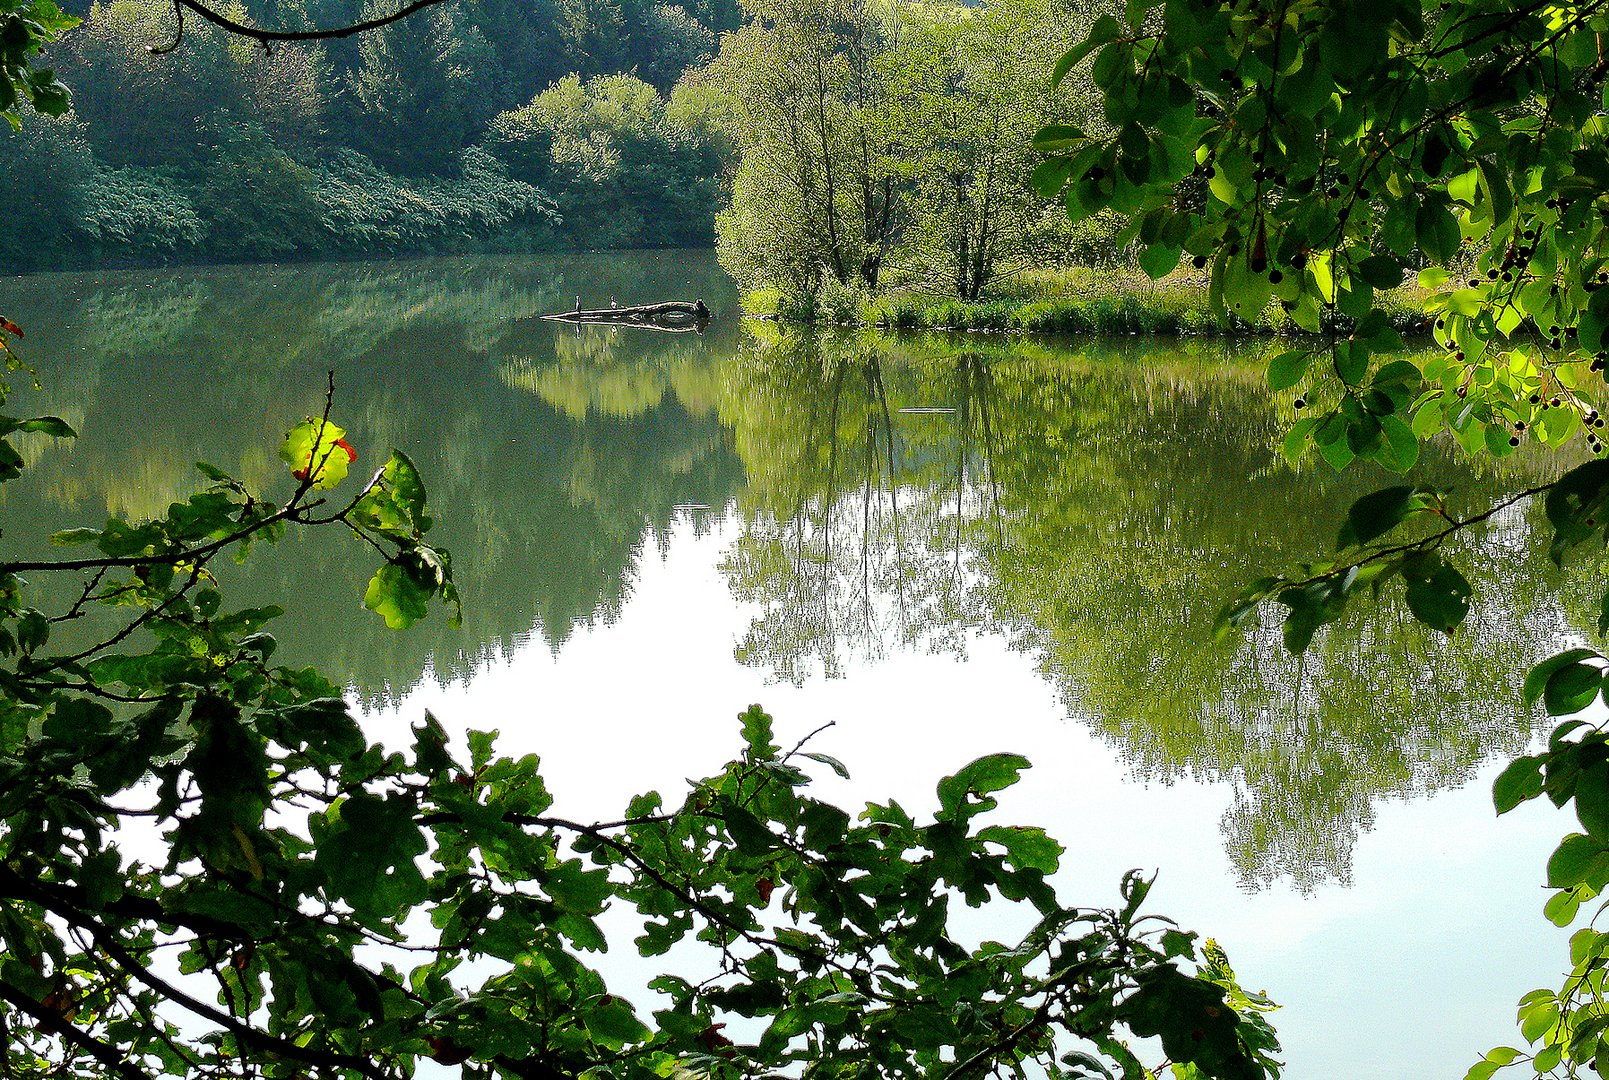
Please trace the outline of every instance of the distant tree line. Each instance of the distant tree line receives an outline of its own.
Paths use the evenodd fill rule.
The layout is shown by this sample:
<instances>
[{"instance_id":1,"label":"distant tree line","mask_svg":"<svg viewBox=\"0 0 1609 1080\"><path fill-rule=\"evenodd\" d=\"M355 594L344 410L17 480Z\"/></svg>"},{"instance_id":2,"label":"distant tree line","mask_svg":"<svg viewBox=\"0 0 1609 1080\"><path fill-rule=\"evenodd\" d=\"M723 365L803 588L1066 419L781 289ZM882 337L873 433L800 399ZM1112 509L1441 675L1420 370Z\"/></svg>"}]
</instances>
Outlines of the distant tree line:
<instances>
[{"instance_id":1,"label":"distant tree line","mask_svg":"<svg viewBox=\"0 0 1609 1080\"><path fill-rule=\"evenodd\" d=\"M169 0L95 0L45 57L73 92L73 110L58 119L39 115L0 137L13 197L0 207L0 269L490 251L719 245L723 263L747 290L775 289L798 298L902 286L974 300L1015 270L1075 259L1091 237L1033 188L1034 134L1046 122L1101 127L1087 92L1051 89L1047 73L1090 17L1062 0L996 0L983 7L938 0L454 0L354 37L264 47L192 17L180 32ZM394 12L388 0L233 0L221 11L234 19L289 30L345 25Z\"/></svg>"},{"instance_id":2,"label":"distant tree line","mask_svg":"<svg viewBox=\"0 0 1609 1080\"><path fill-rule=\"evenodd\" d=\"M0 269L17 270L124 263L442 252L564 246L654 246L708 243L721 196L717 134L670 98L682 70L713 55L718 34L739 24L734 0L460 0L352 39L264 48L191 19L178 49L158 56L147 49L172 43L177 28L167 0L95 0L45 58L73 90L73 111L57 121L40 115L1 136L12 196L0 208ZM234 17L291 29L336 25L382 14L380 0L245 0L226 9Z\"/></svg>"}]
</instances>

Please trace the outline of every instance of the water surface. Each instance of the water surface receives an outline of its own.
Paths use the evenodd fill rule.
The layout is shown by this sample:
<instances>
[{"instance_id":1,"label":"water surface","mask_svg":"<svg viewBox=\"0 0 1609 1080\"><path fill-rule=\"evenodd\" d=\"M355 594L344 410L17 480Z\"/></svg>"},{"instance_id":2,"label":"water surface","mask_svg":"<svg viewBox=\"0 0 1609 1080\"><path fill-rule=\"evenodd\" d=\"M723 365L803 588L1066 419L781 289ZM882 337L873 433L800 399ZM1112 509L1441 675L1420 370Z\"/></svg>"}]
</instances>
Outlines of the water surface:
<instances>
[{"instance_id":1,"label":"water surface","mask_svg":"<svg viewBox=\"0 0 1609 1080\"><path fill-rule=\"evenodd\" d=\"M284 602L280 657L345 679L377 732L400 732L428 706L452 727L500 728L507 750L540 752L566 811L612 817L632 793L707 774L737 748L735 713L759 700L794 738L832 721L815 746L848 762L855 780L821 782L845 801L894 795L911 808L931 806L934 780L983 752L1023 751L1037 768L1003 803L1006 816L1047 825L1069 848L1060 882L1068 900L1107 905L1127 868L1159 869L1154 908L1222 941L1246 981L1279 999L1290 1077L1459 1077L1486 1047L1514 1040L1513 1001L1557 976L1564 948L1540 917L1542 861L1568 822L1544 806L1494 820L1490 778L1537 734L1518 706L1517 674L1597 621L1588 587L1549 568L1524 509L1500 517L1454 554L1483 592L1469 623L1451 640L1427 632L1396 611L1321 635L1301 665L1282 653L1276 628L1213 643L1210 617L1242 581L1328 546L1346 499L1389 481L1359 468L1342 478L1285 467L1274 450L1286 423L1263 389L1260 346L800 332L735 319L732 288L705 252L41 276L6 281L4 301L47 385L13 409L60 412L83 432L76 444L37 440L28 478L4 489L6 547L30 551L44 532L114 514L151 515L199 486L191 463L205 459L272 493L290 488L275 454L283 430L322 405L327 371L336 377L336 416L367 463L401 446L422 468L466 601L461 631L439 616L397 635L360 607L366 552L340 537L291 538L242 567L234 598ZM573 306L702 296L721 316L701 335L543 323L532 316ZM1542 456L1494 476L1432 451L1421 468L1473 507L1562 466Z\"/></svg>"}]
</instances>

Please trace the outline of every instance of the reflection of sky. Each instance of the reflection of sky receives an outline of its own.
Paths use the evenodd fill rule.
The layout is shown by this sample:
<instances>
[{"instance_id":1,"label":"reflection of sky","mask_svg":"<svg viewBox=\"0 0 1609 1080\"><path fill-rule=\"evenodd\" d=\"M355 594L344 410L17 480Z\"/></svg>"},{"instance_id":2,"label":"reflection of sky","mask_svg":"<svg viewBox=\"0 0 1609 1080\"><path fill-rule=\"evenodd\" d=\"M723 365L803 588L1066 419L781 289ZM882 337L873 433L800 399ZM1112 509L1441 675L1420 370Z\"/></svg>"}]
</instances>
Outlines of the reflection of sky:
<instances>
[{"instance_id":1,"label":"reflection of sky","mask_svg":"<svg viewBox=\"0 0 1609 1080\"><path fill-rule=\"evenodd\" d=\"M685 525L674 531L660 557L647 556L618 621L581 630L556 653L531 645L447 690L428 681L394 709L371 717L378 735L400 742L408 724L430 707L451 730L497 728L502 754L539 753L558 814L587 819L614 818L634 793L657 788L675 802L686 780L711 775L739 746L735 716L753 701L766 705L785 747L828 720L836 723L810 744L845 761L853 777L845 783L823 770L818 792L851 807L892 796L915 814L933 810L935 780L985 752L1020 751L1039 765L1002 799L1001 823L1042 824L1069 848L1058 881L1064 901L1104 906L1117 902L1117 882L1130 867L1161 872L1147 907L1222 943L1248 987L1264 988L1285 1006L1274 1018L1286 1046L1287 1080L1456 1079L1490 1046L1515 1042L1514 1002L1531 988L1557 982L1566 940L1540 917L1544 857L1571 823L1549 806L1532 804L1499 821L1491 811L1490 784L1503 763L1491 763L1464 789L1378 806L1375 827L1356 844L1353 887L1322 886L1305 898L1283 884L1248 895L1239 888L1223 854L1218 821L1233 796L1227 784L1180 780L1165 786L1136 784L1111 749L1073 722L1029 657L988 636L971 643L965 663L945 654L893 651L877 667L798 687L766 683L765 673L732 663L732 648L755 613L731 605L718 566L735 526L698 537ZM643 974L629 947L609 956L605 971Z\"/></svg>"}]
</instances>

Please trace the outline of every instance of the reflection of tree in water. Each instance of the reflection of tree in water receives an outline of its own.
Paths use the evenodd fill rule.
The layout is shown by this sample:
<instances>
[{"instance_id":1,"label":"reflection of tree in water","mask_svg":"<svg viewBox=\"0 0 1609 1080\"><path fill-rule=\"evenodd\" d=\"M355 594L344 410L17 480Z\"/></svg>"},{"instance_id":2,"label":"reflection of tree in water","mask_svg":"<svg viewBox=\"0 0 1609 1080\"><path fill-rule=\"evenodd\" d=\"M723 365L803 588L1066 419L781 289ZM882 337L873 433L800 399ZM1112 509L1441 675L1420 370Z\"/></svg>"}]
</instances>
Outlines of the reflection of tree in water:
<instances>
[{"instance_id":1,"label":"reflection of tree in water","mask_svg":"<svg viewBox=\"0 0 1609 1080\"><path fill-rule=\"evenodd\" d=\"M569 273L607 282L625 266L582 257L545 267L456 260L358 266L200 270L179 290L147 289L149 274L97 277L90 311L69 303L73 288L17 290L12 317L28 318L30 358L43 365L48 396L63 392L85 437L39 458L25 487L8 486L6 542L64 521L92 523L110 511L151 512L200 487L189 463L207 459L272 493L289 483L275 453L286 426L321 404L324 370L337 371L337 411L367 464L392 445L408 449L429 482L440 543L452 550L465 599L465 626L456 631L434 615L406 634L387 633L359 603L367 555L338 537L288 541L251 559L231 593L241 601L293 598L277 627L286 643L277 658L344 673L362 698L376 702L407 691L427 671L441 681L456 679L535 635L556 649L579 627L618 612L649 534L669 532L680 502L726 503L741 476L710 404L689 409L671 395L631 415L569 412L507 385L499 373L524 357L555 352L551 326L523 318L556 305L553 288ZM129 321L126 333L91 315L96 309L124 319L150 300L152 316ZM711 379L676 370L672 385L694 392ZM675 290L668 259L662 279L641 275L653 292ZM159 316L180 306L185 317L168 324ZM694 286L715 300L718 281ZM196 393L206 394L208 410L191 409ZM162 331L148 342L139 327ZM689 273L685 257L673 272Z\"/></svg>"},{"instance_id":2,"label":"reflection of tree in water","mask_svg":"<svg viewBox=\"0 0 1609 1080\"><path fill-rule=\"evenodd\" d=\"M425 473L468 600L461 632L432 617L407 634L387 634L358 603L363 552L344 544L290 541L253 559L233 594L241 603L291 597L280 659L343 671L369 700L405 692L424 673L454 679L535 634L556 648L578 627L619 610L647 545L669 534L681 504L740 505L743 531L727 562L735 593L761 605L746 657L792 678L894 646L961 650L978 629L996 629L1037 659L1068 705L1152 781L1194 776L1226 780L1235 794L1223 822L1231 858L1248 884L1288 876L1303 885L1347 874L1352 844L1379 802L1461 783L1481 761L1519 746L1529 732L1507 679L1598 616L1585 589L1566 589L1560 611L1522 513L1495 520L1456 555L1484 588L1468 624L1449 642L1405 621L1372 620L1321 637L1300 676L1272 631L1217 644L1203 633L1223 599L1255 573L1321 547L1346 499L1387 478L1324 479L1275 467L1268 449L1279 436L1257 363L1172 347L1128 354L853 334L814 338L759 328L738 346L734 319L695 335L585 333L525 319L565 280L625 281L639 272L587 261L556 270L447 262L390 266L200 271L156 289L148 274L17 282L7 303L50 387L37 411L63 412L86 432L80 443L43 446L25 484L7 486L5 543L68 523L94 523L110 509L157 509L197 487L187 462L207 459L269 489L288 483L274 453L286 425L320 404L324 370L337 368L344 420L369 462L393 445L407 448ZM636 280L638 293L720 295L713 280L685 287L686 258ZM1472 506L1520 480L1461 481Z\"/></svg>"},{"instance_id":3,"label":"reflection of tree in water","mask_svg":"<svg viewBox=\"0 0 1609 1080\"><path fill-rule=\"evenodd\" d=\"M735 597L760 608L738 648L739 660L798 683L816 672L835 678L851 663L878 659L891 644L963 653L967 634L979 624L972 546L964 540L971 520L988 513L987 450L991 429L987 395L974 384L988 373L963 355L915 378L904 364L889 362L886 339L873 335L822 337L762 331L738 358L728 401L751 482L742 504L744 525L723 566Z\"/></svg>"},{"instance_id":4,"label":"reflection of tree in water","mask_svg":"<svg viewBox=\"0 0 1609 1080\"><path fill-rule=\"evenodd\" d=\"M1165 783L1184 776L1229 782L1234 799L1222 822L1231 860L1248 886L1287 877L1302 888L1349 875L1352 847L1382 798L1405 798L1463 783L1484 760L1522 747L1531 732L1509 680L1583 621L1542 602L1545 569L1522 516L1497 521L1454 553L1475 580L1493 582L1456 638L1445 640L1404 617L1369 620L1321 636L1299 670L1274 629L1215 643L1205 633L1216 610L1241 584L1294 553L1317 553L1349 498L1387 482L1384 474L1336 479L1274 467L1269 449L1280 432L1261 383L1261 365L1175 348L1128 356L1068 353L1021 344L963 351L922 341L893 346L874 359L881 379L856 381L838 345L779 340L744 363L745 395L728 406L750 477L745 531L729 567L736 593L752 600L775 595L746 644L749 659L796 678L802 657L828 665L870 622L846 618L842 597L899 617L905 640L952 641L990 625L1036 656L1068 705L1125 756L1136 776ZM888 415L884 444L896 449L873 475L838 471L823 444L836 436L840 457ZM900 544L860 512L871 483L881 495L899 492ZM851 557L858 543L906 565L857 579ZM915 401L957 407L942 426L898 411ZM1474 505L1509 487L1509 479L1467 481L1462 494ZM941 551L942 581L931 574Z\"/></svg>"}]
</instances>

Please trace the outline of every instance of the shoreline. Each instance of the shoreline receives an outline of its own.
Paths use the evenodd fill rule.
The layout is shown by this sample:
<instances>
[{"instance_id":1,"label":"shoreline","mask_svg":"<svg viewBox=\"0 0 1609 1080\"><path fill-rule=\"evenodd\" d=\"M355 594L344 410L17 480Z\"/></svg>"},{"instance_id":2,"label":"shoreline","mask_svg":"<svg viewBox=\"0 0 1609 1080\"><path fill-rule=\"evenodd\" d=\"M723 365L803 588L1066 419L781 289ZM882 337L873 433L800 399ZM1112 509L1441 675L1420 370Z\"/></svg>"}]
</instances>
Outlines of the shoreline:
<instances>
[{"instance_id":1,"label":"shoreline","mask_svg":"<svg viewBox=\"0 0 1609 1080\"><path fill-rule=\"evenodd\" d=\"M1046 273L1039 280L1019 284L1015 290L971 302L936 294L897 289L870 295L842 287L823 289L819 294L789 293L774 287L753 288L740 296L742 317L788 324L867 329L1022 334L1186 337L1208 338L1320 337L1296 326L1275 301L1252 323L1236 317L1219 318L1207 305L1208 287L1202 275L1176 275L1153 282L1135 272L1080 269ZM1423 291L1412 286L1378 293L1375 304L1403 337L1432 337L1432 317L1422 310ZM1343 333L1351 322L1342 318L1332 329Z\"/></svg>"}]
</instances>

